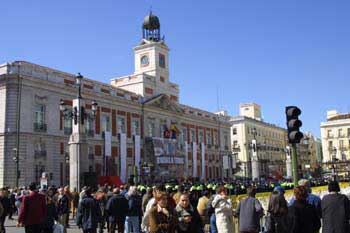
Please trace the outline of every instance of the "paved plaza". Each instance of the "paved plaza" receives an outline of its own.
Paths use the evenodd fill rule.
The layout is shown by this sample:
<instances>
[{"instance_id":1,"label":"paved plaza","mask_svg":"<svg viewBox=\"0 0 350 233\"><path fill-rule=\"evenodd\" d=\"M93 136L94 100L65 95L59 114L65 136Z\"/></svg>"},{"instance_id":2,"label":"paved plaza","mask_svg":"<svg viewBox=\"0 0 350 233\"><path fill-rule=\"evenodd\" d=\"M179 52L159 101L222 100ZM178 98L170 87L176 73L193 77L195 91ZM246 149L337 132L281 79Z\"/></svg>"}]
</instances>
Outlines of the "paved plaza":
<instances>
[{"instance_id":1,"label":"paved plaza","mask_svg":"<svg viewBox=\"0 0 350 233\"><path fill-rule=\"evenodd\" d=\"M6 233L23 233L25 232L23 227L16 227L17 219L16 215L15 218L14 216L15 220L6 220L5 225L6 229ZM70 220L70 224L71 226L68 230L67 232L70 233L75 233L82 232L82 230L79 230L77 226L75 224L74 220ZM106 230L105 230L106 232L108 231Z\"/></svg>"}]
</instances>

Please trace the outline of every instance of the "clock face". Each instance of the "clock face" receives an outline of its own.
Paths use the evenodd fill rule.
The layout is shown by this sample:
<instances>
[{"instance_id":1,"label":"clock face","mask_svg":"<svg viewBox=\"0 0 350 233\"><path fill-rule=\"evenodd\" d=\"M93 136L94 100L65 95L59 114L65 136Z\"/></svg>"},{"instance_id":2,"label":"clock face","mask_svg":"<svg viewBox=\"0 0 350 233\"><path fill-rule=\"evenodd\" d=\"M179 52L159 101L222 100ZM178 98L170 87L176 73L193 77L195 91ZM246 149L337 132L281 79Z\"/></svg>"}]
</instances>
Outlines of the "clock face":
<instances>
[{"instance_id":1,"label":"clock face","mask_svg":"<svg viewBox=\"0 0 350 233\"><path fill-rule=\"evenodd\" d=\"M149 64L149 60L148 56L144 55L146 56L142 56L141 59L141 65L145 66Z\"/></svg>"}]
</instances>

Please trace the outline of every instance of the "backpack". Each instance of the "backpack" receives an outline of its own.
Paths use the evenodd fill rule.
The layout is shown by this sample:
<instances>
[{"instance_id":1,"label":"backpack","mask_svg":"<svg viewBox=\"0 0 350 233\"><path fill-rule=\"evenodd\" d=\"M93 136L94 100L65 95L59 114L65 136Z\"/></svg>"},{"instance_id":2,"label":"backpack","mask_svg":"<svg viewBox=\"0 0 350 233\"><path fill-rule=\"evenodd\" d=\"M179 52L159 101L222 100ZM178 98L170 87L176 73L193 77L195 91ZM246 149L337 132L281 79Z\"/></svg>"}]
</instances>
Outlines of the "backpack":
<instances>
[{"instance_id":1,"label":"backpack","mask_svg":"<svg viewBox=\"0 0 350 233\"><path fill-rule=\"evenodd\" d=\"M205 213L206 217L208 217L210 220L211 215L215 213L215 209L212 205L212 203L214 199L215 195L213 195L209 200L207 204L205 209Z\"/></svg>"}]
</instances>

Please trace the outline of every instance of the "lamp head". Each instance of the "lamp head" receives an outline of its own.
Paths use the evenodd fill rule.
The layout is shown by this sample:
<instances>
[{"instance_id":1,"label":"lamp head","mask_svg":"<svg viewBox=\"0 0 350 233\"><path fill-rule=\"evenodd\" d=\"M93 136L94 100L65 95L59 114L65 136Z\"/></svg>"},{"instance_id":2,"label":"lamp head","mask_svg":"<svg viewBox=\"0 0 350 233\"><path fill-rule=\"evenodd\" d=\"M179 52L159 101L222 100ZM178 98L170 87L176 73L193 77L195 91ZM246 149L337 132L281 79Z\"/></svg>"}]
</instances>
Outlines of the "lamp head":
<instances>
[{"instance_id":1,"label":"lamp head","mask_svg":"<svg viewBox=\"0 0 350 233\"><path fill-rule=\"evenodd\" d=\"M81 84L81 80L82 82L83 77L79 72L78 75L76 77L76 84L80 86Z\"/></svg>"},{"instance_id":2,"label":"lamp head","mask_svg":"<svg viewBox=\"0 0 350 233\"><path fill-rule=\"evenodd\" d=\"M66 110L65 105L65 103L61 98L60 103L60 111L65 111Z\"/></svg>"}]
</instances>

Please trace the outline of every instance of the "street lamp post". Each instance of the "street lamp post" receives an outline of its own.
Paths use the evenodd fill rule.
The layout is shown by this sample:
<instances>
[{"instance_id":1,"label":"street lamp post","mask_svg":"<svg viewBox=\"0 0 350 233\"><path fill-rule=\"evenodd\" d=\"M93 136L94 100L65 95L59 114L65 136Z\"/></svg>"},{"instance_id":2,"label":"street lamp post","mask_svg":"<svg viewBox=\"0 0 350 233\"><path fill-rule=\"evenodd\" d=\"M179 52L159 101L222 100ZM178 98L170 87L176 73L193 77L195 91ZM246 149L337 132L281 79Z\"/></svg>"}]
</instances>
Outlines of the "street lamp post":
<instances>
[{"instance_id":1,"label":"street lamp post","mask_svg":"<svg viewBox=\"0 0 350 233\"><path fill-rule=\"evenodd\" d=\"M257 134L257 131L255 127L252 129L252 133L254 137L254 139L252 141L252 156L251 160L252 170L252 180L259 179L260 174L259 167L258 151L256 138Z\"/></svg>"},{"instance_id":2,"label":"street lamp post","mask_svg":"<svg viewBox=\"0 0 350 233\"><path fill-rule=\"evenodd\" d=\"M88 114L83 106L83 99L81 95L81 91L82 83L83 76L79 73L76 77L76 85L78 89L77 97L73 101L72 111L70 111L65 107L65 103L62 99L60 102L60 111L63 112L64 119L72 119L73 123L72 133L69 140L69 153L70 175L70 187L73 191L75 189L80 191L80 178L82 173L88 170L88 163L81 163L81 161L84 161L83 155L87 155L87 147L85 131L84 123L85 119L94 118L96 114L98 104L93 100L91 104L92 115Z\"/></svg>"},{"instance_id":3,"label":"street lamp post","mask_svg":"<svg viewBox=\"0 0 350 233\"><path fill-rule=\"evenodd\" d=\"M336 169L336 164L335 164L337 160L336 156L337 154L337 149L338 148L334 147L332 149L333 154L332 157L332 173L333 179L335 182L337 178Z\"/></svg>"}]
</instances>

